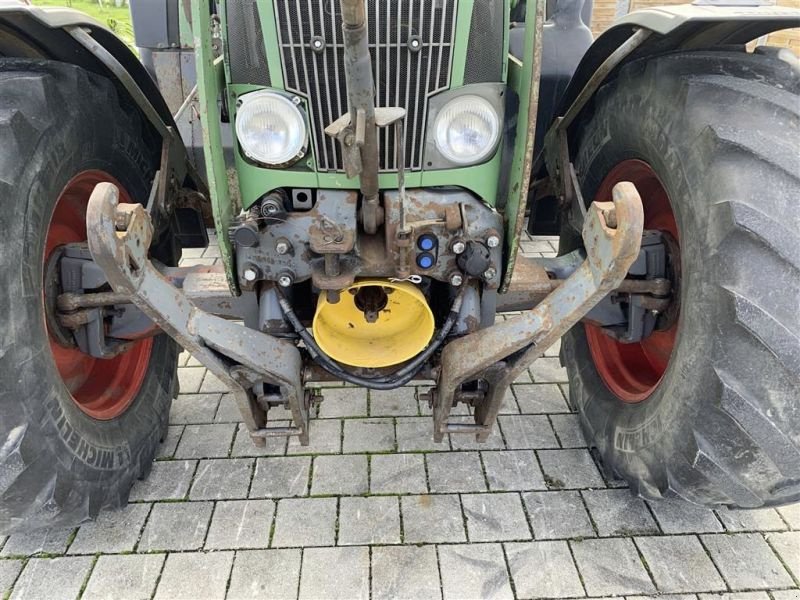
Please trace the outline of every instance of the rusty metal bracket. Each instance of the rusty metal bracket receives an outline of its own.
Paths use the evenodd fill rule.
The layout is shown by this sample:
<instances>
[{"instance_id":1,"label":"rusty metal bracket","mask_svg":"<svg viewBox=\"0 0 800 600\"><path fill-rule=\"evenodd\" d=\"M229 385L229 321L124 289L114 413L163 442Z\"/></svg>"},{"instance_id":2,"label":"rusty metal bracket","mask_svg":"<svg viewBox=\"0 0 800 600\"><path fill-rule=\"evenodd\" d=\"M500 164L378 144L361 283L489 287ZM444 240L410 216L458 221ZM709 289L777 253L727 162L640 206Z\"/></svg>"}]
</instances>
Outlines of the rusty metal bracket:
<instances>
[{"instance_id":1,"label":"rusty metal bracket","mask_svg":"<svg viewBox=\"0 0 800 600\"><path fill-rule=\"evenodd\" d=\"M251 387L260 380L279 387L291 410L295 427L292 434L297 435L303 445L308 445L308 399L303 389L301 353L292 342L275 338L207 313L196 306L181 289L174 286L149 260L148 252L153 236L153 225L144 207L137 204L119 204L119 191L113 184L101 183L92 191L87 210L87 227L90 252L114 291L128 296L130 301L213 373L232 391L254 443L264 446L266 437L272 435L266 424L266 412L258 405Z\"/></svg>"},{"instance_id":2,"label":"rusty metal bracket","mask_svg":"<svg viewBox=\"0 0 800 600\"><path fill-rule=\"evenodd\" d=\"M634 184L622 181L613 188L613 203L593 203L589 208L583 227L583 236L587 257L575 272L533 309L489 328L451 342L442 353L440 374L433 394L434 440L441 443L445 433L467 432L477 434L478 441L484 441L489 435L508 385L602 299L622 282L639 253L643 228L643 207ZM482 379L488 386L484 399L476 403L475 424L465 427L448 422L451 410L463 383Z\"/></svg>"}]
</instances>

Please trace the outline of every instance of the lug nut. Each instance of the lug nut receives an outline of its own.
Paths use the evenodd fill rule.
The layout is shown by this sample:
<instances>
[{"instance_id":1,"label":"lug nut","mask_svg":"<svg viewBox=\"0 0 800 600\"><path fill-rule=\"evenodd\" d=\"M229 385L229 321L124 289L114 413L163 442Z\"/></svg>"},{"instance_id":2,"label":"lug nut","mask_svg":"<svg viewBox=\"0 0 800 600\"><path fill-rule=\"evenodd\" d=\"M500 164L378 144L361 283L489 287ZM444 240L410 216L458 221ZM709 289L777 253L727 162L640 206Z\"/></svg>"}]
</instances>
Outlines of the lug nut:
<instances>
[{"instance_id":1,"label":"lug nut","mask_svg":"<svg viewBox=\"0 0 800 600\"><path fill-rule=\"evenodd\" d=\"M277 281L280 286L286 288L290 287L293 283L293 278L291 274L285 273L279 276Z\"/></svg>"},{"instance_id":2,"label":"lug nut","mask_svg":"<svg viewBox=\"0 0 800 600\"><path fill-rule=\"evenodd\" d=\"M250 282L254 282L258 277L258 272L254 267L249 267L244 270L243 275L245 281Z\"/></svg>"},{"instance_id":3,"label":"lug nut","mask_svg":"<svg viewBox=\"0 0 800 600\"><path fill-rule=\"evenodd\" d=\"M290 251L291 247L290 243L286 240L281 239L276 243L275 250L278 255L285 255Z\"/></svg>"},{"instance_id":4,"label":"lug nut","mask_svg":"<svg viewBox=\"0 0 800 600\"><path fill-rule=\"evenodd\" d=\"M495 248L499 246L500 244L500 240L499 236L495 235L490 235L487 239L486 243L489 248Z\"/></svg>"},{"instance_id":5,"label":"lug nut","mask_svg":"<svg viewBox=\"0 0 800 600\"><path fill-rule=\"evenodd\" d=\"M484 275L485 279L489 280L494 279L497 274L497 270L493 267L489 267L484 273Z\"/></svg>"},{"instance_id":6,"label":"lug nut","mask_svg":"<svg viewBox=\"0 0 800 600\"><path fill-rule=\"evenodd\" d=\"M451 244L451 249L454 254L459 255L463 253L466 249L466 243L462 240L456 240Z\"/></svg>"},{"instance_id":7,"label":"lug nut","mask_svg":"<svg viewBox=\"0 0 800 600\"><path fill-rule=\"evenodd\" d=\"M462 285L463 281L463 276L459 273L453 273L450 277L450 284L455 287L459 287Z\"/></svg>"}]
</instances>

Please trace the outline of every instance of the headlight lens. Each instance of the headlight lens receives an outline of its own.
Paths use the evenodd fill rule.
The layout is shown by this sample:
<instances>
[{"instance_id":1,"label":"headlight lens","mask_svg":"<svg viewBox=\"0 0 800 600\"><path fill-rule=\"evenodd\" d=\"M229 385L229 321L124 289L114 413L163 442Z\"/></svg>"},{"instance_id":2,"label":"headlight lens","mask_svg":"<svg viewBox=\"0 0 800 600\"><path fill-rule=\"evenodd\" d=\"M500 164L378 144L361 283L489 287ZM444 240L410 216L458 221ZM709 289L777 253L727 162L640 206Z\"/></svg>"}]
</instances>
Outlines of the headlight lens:
<instances>
[{"instance_id":1,"label":"headlight lens","mask_svg":"<svg viewBox=\"0 0 800 600\"><path fill-rule=\"evenodd\" d=\"M477 95L464 95L456 98L447 103L438 114L434 126L436 146L441 155L451 162L461 165L475 164L485 159L495 150L500 134L500 125L497 113L489 101Z\"/></svg>"},{"instance_id":2,"label":"headlight lens","mask_svg":"<svg viewBox=\"0 0 800 600\"><path fill-rule=\"evenodd\" d=\"M304 117L300 110L286 97L267 91L258 91L241 96L241 101L236 114L236 129L237 137L243 151L248 158L260 163L273 166L282 166L302 156L307 143L307 132Z\"/></svg>"}]
</instances>

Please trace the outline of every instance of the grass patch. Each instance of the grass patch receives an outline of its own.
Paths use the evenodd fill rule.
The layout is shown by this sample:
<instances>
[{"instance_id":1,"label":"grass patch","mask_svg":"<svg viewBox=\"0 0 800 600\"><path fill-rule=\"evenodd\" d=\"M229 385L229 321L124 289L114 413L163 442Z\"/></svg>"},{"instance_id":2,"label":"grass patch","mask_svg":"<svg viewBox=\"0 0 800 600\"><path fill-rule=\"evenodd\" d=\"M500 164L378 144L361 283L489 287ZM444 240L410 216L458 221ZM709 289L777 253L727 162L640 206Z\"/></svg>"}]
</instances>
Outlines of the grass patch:
<instances>
[{"instance_id":1,"label":"grass patch","mask_svg":"<svg viewBox=\"0 0 800 600\"><path fill-rule=\"evenodd\" d=\"M34 6L67 7L84 12L116 33L129 47L134 48L134 39L131 16L128 7L116 7L114 0L105 0L101 3L97 0L31 0Z\"/></svg>"}]
</instances>

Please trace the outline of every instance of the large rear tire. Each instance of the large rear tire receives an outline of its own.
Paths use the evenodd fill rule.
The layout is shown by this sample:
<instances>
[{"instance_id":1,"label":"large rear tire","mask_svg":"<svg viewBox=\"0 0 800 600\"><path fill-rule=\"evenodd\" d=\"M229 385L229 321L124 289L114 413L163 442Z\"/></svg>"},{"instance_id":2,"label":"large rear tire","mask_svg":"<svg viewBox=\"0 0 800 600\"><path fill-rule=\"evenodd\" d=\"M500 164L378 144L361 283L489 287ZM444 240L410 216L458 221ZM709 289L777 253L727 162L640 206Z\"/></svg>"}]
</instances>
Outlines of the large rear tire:
<instances>
[{"instance_id":1,"label":"large rear tire","mask_svg":"<svg viewBox=\"0 0 800 600\"><path fill-rule=\"evenodd\" d=\"M754 507L800 501L800 197L800 72L770 48L752 54L728 50L675 53L631 63L598 92L592 114L584 120L577 137L576 168L586 200L605 200L616 181L633 180L642 193L647 227L668 231L677 237L680 311L674 328L637 347L616 347L590 326L578 325L564 337L562 357L569 374L571 400L578 410L589 445L597 449L606 467L629 482L634 491L647 498L680 497L700 504ZM562 251L573 250L579 238L568 233L562 237Z\"/></svg>"},{"instance_id":2,"label":"large rear tire","mask_svg":"<svg viewBox=\"0 0 800 600\"><path fill-rule=\"evenodd\" d=\"M111 81L70 65L45 61L0 59L0 199L0 270L3 282L0 292L0 516L0 532L28 531L46 527L75 525L96 516L101 509L123 506L135 479L147 473L166 428L171 399L176 388L177 346L164 335L138 343L133 349L113 360L95 360L64 344L46 315L45 266L58 245L86 240L85 209L94 184L109 180L119 185L123 198L134 202L146 200L159 154L158 142L140 118L136 109L123 101Z\"/></svg>"}]
</instances>

